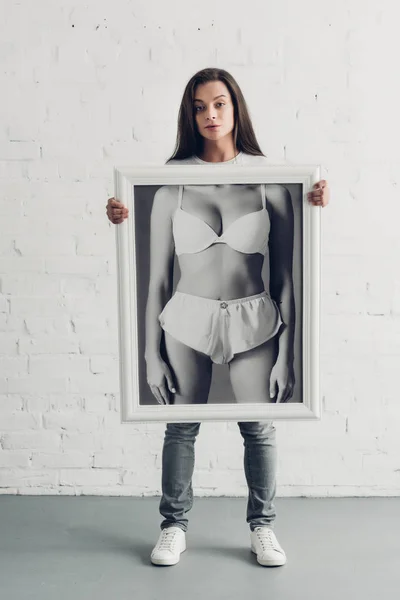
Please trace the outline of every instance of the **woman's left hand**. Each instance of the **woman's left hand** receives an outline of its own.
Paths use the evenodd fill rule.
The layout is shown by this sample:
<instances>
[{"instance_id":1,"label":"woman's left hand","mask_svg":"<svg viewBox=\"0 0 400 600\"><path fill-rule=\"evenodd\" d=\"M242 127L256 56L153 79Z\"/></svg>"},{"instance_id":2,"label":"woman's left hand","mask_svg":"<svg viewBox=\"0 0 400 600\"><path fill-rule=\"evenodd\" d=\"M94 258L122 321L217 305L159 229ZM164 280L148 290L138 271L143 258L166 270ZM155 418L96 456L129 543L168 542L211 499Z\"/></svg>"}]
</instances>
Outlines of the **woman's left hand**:
<instances>
[{"instance_id":1,"label":"woman's left hand","mask_svg":"<svg viewBox=\"0 0 400 600\"><path fill-rule=\"evenodd\" d=\"M272 369L270 377L270 395L271 399L276 396L277 393L276 403L283 403L288 401L293 395L295 380L293 364L285 364L282 362L277 361Z\"/></svg>"},{"instance_id":2,"label":"woman's left hand","mask_svg":"<svg viewBox=\"0 0 400 600\"><path fill-rule=\"evenodd\" d=\"M322 180L313 185L313 189L307 194L308 200L312 205L316 206L325 207L329 203L330 195L330 190L328 184L326 180Z\"/></svg>"}]
</instances>

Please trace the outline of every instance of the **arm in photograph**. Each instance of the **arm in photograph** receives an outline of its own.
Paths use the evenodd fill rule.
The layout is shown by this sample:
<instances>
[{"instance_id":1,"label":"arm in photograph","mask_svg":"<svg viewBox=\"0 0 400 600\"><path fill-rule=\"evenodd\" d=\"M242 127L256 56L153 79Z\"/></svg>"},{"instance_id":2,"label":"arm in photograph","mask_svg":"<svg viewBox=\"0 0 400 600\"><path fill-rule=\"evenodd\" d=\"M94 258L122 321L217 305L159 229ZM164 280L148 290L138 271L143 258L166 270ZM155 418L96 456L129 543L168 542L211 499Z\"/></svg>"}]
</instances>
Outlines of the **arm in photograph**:
<instances>
[{"instance_id":1,"label":"arm in photograph","mask_svg":"<svg viewBox=\"0 0 400 600\"><path fill-rule=\"evenodd\" d=\"M290 193L283 185L268 186L267 196L271 207L271 225L269 245L270 253L270 290L271 296L278 305L283 323L279 335L279 351L277 361L289 365L294 361L295 307L292 269L293 255L294 220L293 208Z\"/></svg>"},{"instance_id":2,"label":"arm in photograph","mask_svg":"<svg viewBox=\"0 0 400 600\"><path fill-rule=\"evenodd\" d=\"M165 186L156 191L151 214L150 227L150 271L148 297L146 308L146 339L145 360L160 358L160 347L162 331L158 318L168 300L170 299L172 292L173 277L174 245L172 233L172 217L176 202L175 194L173 193L174 187L170 188Z\"/></svg>"}]
</instances>

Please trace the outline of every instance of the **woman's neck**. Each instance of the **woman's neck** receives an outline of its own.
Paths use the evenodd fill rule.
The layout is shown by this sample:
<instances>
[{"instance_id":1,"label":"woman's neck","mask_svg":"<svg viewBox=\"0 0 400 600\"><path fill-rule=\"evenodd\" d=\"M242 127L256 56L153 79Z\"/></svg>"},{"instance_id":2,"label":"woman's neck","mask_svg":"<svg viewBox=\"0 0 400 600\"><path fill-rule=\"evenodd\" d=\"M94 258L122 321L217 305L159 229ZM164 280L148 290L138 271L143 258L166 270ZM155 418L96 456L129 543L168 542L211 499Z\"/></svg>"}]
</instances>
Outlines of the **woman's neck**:
<instances>
[{"instance_id":1,"label":"woman's neck","mask_svg":"<svg viewBox=\"0 0 400 600\"><path fill-rule=\"evenodd\" d=\"M207 162L223 162L231 160L237 156L239 152L237 148L234 147L233 143L227 145L219 146L215 144L205 144L199 158Z\"/></svg>"}]
</instances>

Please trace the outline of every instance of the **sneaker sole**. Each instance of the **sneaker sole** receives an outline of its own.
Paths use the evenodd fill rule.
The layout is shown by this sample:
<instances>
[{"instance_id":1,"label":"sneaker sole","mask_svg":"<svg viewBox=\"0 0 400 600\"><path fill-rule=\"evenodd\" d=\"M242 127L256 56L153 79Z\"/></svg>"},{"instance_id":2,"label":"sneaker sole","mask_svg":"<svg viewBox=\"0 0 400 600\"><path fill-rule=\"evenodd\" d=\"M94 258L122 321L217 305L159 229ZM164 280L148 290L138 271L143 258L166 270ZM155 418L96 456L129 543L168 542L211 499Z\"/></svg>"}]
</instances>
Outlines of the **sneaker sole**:
<instances>
[{"instance_id":1,"label":"sneaker sole","mask_svg":"<svg viewBox=\"0 0 400 600\"><path fill-rule=\"evenodd\" d=\"M258 558L256 550L252 547L251 546L251 550L257 557L257 562L262 566L283 566L287 561L286 557L282 557L282 559L275 559L267 561L268 560L263 560Z\"/></svg>"},{"instance_id":2,"label":"sneaker sole","mask_svg":"<svg viewBox=\"0 0 400 600\"><path fill-rule=\"evenodd\" d=\"M175 565L179 562L181 554L187 549L185 548L181 550L181 551L177 558L175 560L171 559L162 559L150 558L152 564L159 566L171 566Z\"/></svg>"}]
</instances>

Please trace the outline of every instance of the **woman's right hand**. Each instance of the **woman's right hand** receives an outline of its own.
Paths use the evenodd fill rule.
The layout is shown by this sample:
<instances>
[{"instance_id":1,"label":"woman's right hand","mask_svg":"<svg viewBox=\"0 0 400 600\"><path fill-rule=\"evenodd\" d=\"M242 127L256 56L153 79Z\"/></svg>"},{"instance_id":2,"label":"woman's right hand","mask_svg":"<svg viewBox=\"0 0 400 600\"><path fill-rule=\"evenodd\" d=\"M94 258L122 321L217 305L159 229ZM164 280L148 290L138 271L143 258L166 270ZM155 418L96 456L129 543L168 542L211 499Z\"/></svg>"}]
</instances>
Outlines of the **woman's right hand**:
<instances>
[{"instance_id":1,"label":"woman's right hand","mask_svg":"<svg viewBox=\"0 0 400 600\"><path fill-rule=\"evenodd\" d=\"M170 403L170 394L175 394L176 392L171 372L167 364L162 359L157 357L157 358L146 359L147 377L147 381L154 396L159 404L166 405Z\"/></svg>"},{"instance_id":2,"label":"woman's right hand","mask_svg":"<svg viewBox=\"0 0 400 600\"><path fill-rule=\"evenodd\" d=\"M108 199L108 202L106 206L107 215L110 221L115 224L119 224L123 222L127 218L129 214L129 209L120 202L113 197Z\"/></svg>"}]
</instances>

